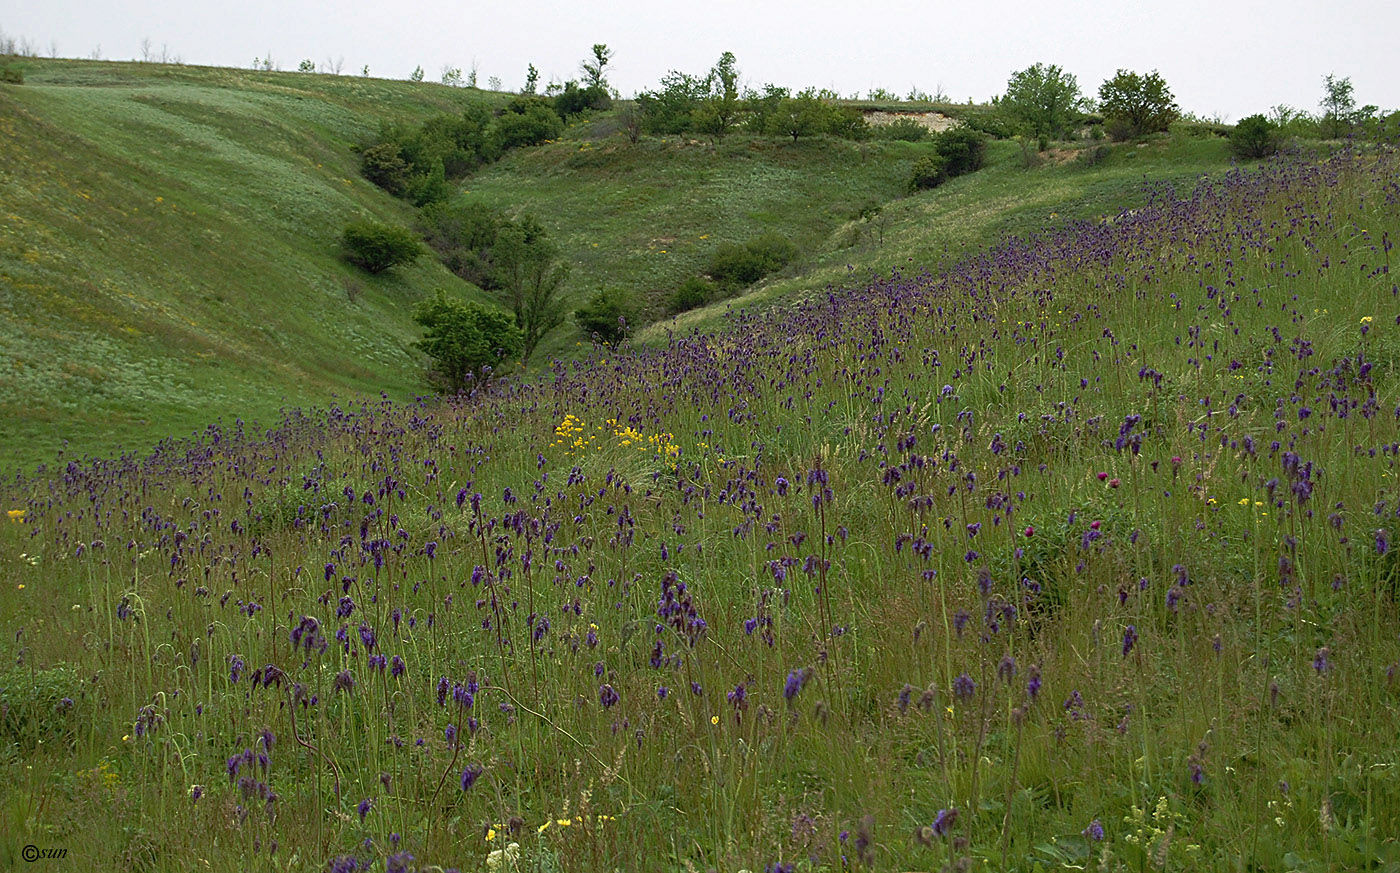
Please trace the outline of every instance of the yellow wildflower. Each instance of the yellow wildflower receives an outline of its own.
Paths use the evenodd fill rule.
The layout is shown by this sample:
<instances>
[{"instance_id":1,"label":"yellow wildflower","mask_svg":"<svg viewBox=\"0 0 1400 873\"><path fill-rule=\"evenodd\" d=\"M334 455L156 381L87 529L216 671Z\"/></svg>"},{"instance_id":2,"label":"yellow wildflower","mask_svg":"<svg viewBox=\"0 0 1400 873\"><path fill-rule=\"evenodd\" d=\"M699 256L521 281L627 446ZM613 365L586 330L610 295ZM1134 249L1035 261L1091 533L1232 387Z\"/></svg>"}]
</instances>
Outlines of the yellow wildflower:
<instances>
[{"instance_id":1,"label":"yellow wildflower","mask_svg":"<svg viewBox=\"0 0 1400 873\"><path fill-rule=\"evenodd\" d=\"M1368 315L1361 318L1359 322L1363 325L1367 325L1373 323L1373 317Z\"/></svg>"},{"instance_id":2,"label":"yellow wildflower","mask_svg":"<svg viewBox=\"0 0 1400 873\"><path fill-rule=\"evenodd\" d=\"M9 510L7 513L9 519L13 522L22 522L25 516L26 510L21 509L17 510Z\"/></svg>"}]
</instances>

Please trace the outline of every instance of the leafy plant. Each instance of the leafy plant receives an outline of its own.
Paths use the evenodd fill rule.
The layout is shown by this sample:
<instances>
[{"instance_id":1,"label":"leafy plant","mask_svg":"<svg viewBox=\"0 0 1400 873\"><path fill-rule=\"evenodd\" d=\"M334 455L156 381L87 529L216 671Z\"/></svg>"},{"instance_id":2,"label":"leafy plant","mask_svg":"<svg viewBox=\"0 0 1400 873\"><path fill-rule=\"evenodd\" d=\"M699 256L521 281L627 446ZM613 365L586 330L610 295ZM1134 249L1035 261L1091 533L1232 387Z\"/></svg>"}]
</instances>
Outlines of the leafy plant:
<instances>
[{"instance_id":1,"label":"leafy plant","mask_svg":"<svg viewBox=\"0 0 1400 873\"><path fill-rule=\"evenodd\" d=\"M413 232L404 227L370 222L358 222L347 225L342 234L342 245L347 260L373 274L381 273L397 265L411 263L424 253L424 246Z\"/></svg>"},{"instance_id":2,"label":"leafy plant","mask_svg":"<svg viewBox=\"0 0 1400 873\"><path fill-rule=\"evenodd\" d=\"M782 268L796 255L796 247L790 241L776 234L765 234L742 245L729 243L719 246L709 265L709 275L720 288L730 291L752 284L770 273Z\"/></svg>"},{"instance_id":3,"label":"leafy plant","mask_svg":"<svg viewBox=\"0 0 1400 873\"><path fill-rule=\"evenodd\" d=\"M449 391L457 392L490 378L496 365L520 351L523 336L508 313L471 302L463 302L449 298L445 292L439 291L436 296L418 305L414 312L414 320L426 330L424 338L415 345L434 361L429 379Z\"/></svg>"},{"instance_id":4,"label":"leafy plant","mask_svg":"<svg viewBox=\"0 0 1400 873\"><path fill-rule=\"evenodd\" d=\"M574 311L575 321L583 332L610 346L615 346L629 334L632 326L630 322L635 314L635 308L628 294L621 288L604 288L594 293L585 305Z\"/></svg>"},{"instance_id":5,"label":"leafy plant","mask_svg":"<svg viewBox=\"0 0 1400 873\"><path fill-rule=\"evenodd\" d=\"M1120 140L1167 130L1171 123L1180 117L1180 111L1164 79L1155 71L1144 75L1120 69L1113 77L1101 84L1099 91L1099 108L1105 118L1106 128L1111 136Z\"/></svg>"},{"instance_id":6,"label":"leafy plant","mask_svg":"<svg viewBox=\"0 0 1400 873\"><path fill-rule=\"evenodd\" d=\"M1038 63L1014 74L1008 82L1006 92L997 102L999 107L1026 131L1038 140L1042 138L1062 139L1070 125L1075 121L1084 102L1075 76L1063 71L1059 66Z\"/></svg>"},{"instance_id":7,"label":"leafy plant","mask_svg":"<svg viewBox=\"0 0 1400 873\"><path fill-rule=\"evenodd\" d=\"M1273 123L1261 113L1241 119L1236 125L1230 138L1232 151L1239 157L1256 159L1265 157L1277 151L1277 131Z\"/></svg>"},{"instance_id":8,"label":"leafy plant","mask_svg":"<svg viewBox=\"0 0 1400 873\"><path fill-rule=\"evenodd\" d=\"M675 313L683 312L703 306L709 303L716 291L715 286L703 278L693 276L687 278L673 293L669 302L670 310Z\"/></svg>"},{"instance_id":9,"label":"leafy plant","mask_svg":"<svg viewBox=\"0 0 1400 873\"><path fill-rule=\"evenodd\" d=\"M548 239L542 224L528 215L512 223L505 224L498 230L492 252L495 279L506 295L522 335L523 358L527 361L542 338L564 321L564 310L559 296L569 272L568 266L560 261L557 247Z\"/></svg>"}]
</instances>

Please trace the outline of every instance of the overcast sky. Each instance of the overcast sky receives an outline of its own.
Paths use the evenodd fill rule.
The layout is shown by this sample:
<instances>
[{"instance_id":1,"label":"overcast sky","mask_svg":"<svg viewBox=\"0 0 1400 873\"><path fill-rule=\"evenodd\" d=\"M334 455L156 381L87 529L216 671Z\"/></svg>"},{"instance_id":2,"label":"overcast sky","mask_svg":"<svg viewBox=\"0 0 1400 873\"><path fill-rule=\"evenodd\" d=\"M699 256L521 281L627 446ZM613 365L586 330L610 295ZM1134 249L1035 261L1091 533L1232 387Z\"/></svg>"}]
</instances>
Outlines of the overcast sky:
<instances>
[{"instance_id":1,"label":"overcast sky","mask_svg":"<svg viewBox=\"0 0 1400 873\"><path fill-rule=\"evenodd\" d=\"M321 64L341 58L344 71L404 79L420 64L430 80L439 79L444 65L477 70L481 87L498 76L507 90L519 90L532 61L544 82L573 78L593 43L606 43L615 53L608 79L625 97L654 86L669 69L703 74L725 50L734 52L745 83L827 87L847 96L881 87L897 92L942 90L953 99L984 101L1003 91L1010 73L1039 61L1061 65L1090 96L1118 68L1161 71L1184 111L1231 121L1282 103L1315 112L1326 73L1352 78L1357 103L1400 109L1400 70L1394 43L1400 28L1400 5L1386 0L1175 0L1171 2L1004 0L959 3L850 0L659 2L612 0L591 3L518 1L453 3L446 0L244 0L19 0L0 14L0 31L29 40L39 54L86 58L99 49L104 59L139 58L143 39L190 64L244 66L270 55L282 69L294 69L304 57Z\"/></svg>"}]
</instances>

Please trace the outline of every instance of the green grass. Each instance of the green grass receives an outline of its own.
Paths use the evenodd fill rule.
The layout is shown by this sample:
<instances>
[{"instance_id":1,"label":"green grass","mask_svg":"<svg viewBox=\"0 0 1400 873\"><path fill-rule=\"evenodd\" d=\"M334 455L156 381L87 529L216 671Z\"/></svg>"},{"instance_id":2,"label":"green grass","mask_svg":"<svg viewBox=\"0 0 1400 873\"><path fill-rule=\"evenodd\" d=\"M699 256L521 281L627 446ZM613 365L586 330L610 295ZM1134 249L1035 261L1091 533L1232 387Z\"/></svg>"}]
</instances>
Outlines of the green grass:
<instances>
[{"instance_id":1,"label":"green grass","mask_svg":"<svg viewBox=\"0 0 1400 873\"><path fill-rule=\"evenodd\" d=\"M26 85L0 87L0 369L0 471L31 469L66 450L65 458L143 450L165 436L191 433L216 418L274 421L277 409L384 391L399 398L424 390L411 305L439 287L485 299L427 258L379 277L366 276L340 260L336 237L346 222L366 218L411 224L414 211L359 178L354 147L373 135L382 121L413 121L501 95L377 79L144 64L26 60ZM541 219L572 266L567 305L571 309L601 286L626 288L642 306L643 342L657 342L670 330L712 324L733 302L666 319L669 297L685 278L702 273L716 247L773 231L799 245L798 260L740 301L763 304L911 263L932 267L961 251L1059 219L1110 214L1139 200L1143 178L1190 178L1227 166L1223 142L1182 137L1114 147L1109 158L1091 169L1075 162L1024 169L1016 146L993 143L989 168L931 192L906 197L908 170L929 144L768 139L734 134L721 143L674 138L629 144L608 114L575 122L560 142L517 152L461 182L461 196ZM547 338L532 362L534 371L587 350L583 336L570 322ZM871 200L885 206L877 227L851 221L860 207Z\"/></svg>"}]
</instances>

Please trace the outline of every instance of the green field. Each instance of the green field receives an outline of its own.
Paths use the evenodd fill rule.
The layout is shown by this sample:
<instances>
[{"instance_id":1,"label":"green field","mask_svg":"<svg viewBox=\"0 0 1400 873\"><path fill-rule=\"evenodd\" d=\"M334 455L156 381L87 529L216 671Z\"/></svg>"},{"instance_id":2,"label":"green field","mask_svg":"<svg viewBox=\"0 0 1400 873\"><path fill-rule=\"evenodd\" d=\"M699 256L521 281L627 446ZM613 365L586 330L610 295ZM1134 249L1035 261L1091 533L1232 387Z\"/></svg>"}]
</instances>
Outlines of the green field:
<instances>
[{"instance_id":1,"label":"green field","mask_svg":"<svg viewBox=\"0 0 1400 873\"><path fill-rule=\"evenodd\" d=\"M425 258L410 268L370 277L341 261L336 240L344 223L366 217L411 225L413 210L359 178L356 148L388 121L410 122L500 96L442 86L362 78L139 64L29 60L23 86L0 86L0 396L0 469L16 470L67 457L145 450L162 438L190 433L217 419L273 422L280 408L384 392L403 398L425 390L410 308L438 287L478 300L484 295ZM826 285L910 262L930 267L956 252L1068 217L1095 217L1141 201L1143 179L1189 179L1229 166L1224 141L1177 136L1113 148L1105 161L1088 168L1067 148L1036 169L1024 169L1016 146L994 143L988 169L932 192L906 197L908 169L928 144L817 139L791 142L735 134L721 143L672 138L629 143L606 114L571 126L561 142L515 153L461 182L462 197L537 216L556 238L573 271L567 291L576 302L604 285L632 291L647 321L663 319L641 337L651 343L670 329L710 323L731 301L669 321L665 304L679 282L704 270L716 246L773 231L799 244L799 260L748 298L760 302ZM577 354L584 337L570 323L548 338L532 365ZM869 201L885 205L876 225L851 221L858 208Z\"/></svg>"}]
</instances>

